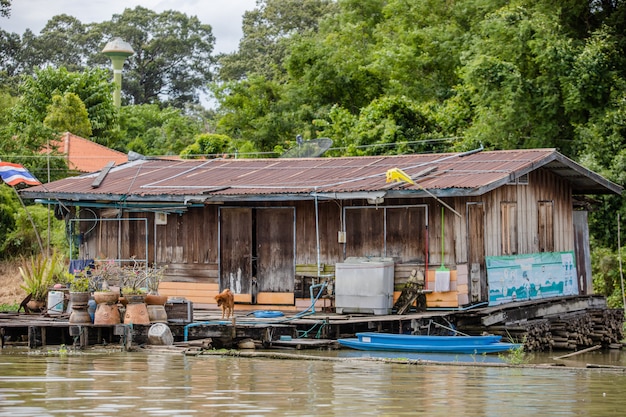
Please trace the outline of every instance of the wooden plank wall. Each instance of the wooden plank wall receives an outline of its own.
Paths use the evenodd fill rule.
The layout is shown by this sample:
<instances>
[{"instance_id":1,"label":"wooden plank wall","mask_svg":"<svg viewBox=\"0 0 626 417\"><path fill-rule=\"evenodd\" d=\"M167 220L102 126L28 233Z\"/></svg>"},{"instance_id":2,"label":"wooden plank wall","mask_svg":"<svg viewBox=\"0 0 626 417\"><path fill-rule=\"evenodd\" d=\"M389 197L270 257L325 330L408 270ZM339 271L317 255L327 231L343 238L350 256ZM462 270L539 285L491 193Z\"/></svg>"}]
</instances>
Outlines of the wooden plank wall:
<instances>
[{"instance_id":1,"label":"wooden plank wall","mask_svg":"<svg viewBox=\"0 0 626 417\"><path fill-rule=\"evenodd\" d=\"M485 255L494 257L502 254L501 201L515 202L517 207L518 253L533 253L538 251L538 236L537 205L539 201L551 201L553 205L554 251L574 250L571 192L569 184L546 170L540 169L530 173L528 185L506 185L479 197L442 199L459 213L461 217L444 207L444 222L443 262L448 269L455 270L459 265L467 269L467 236L466 205L468 201L483 202L485 211ZM168 264L167 280L173 281L218 284L218 205L208 205L200 208L191 208L184 214L168 214L166 225L157 225L155 230L152 213L131 213L132 217L144 216L149 219L148 239L150 263ZM357 200L348 202L320 200L318 204L319 229L316 229L315 202L309 201L263 203L263 206L296 207L296 275L307 276L317 275L317 233L319 232L319 260L324 266L323 273L332 273L335 264L344 260L344 245L338 241L338 232L343 230L342 215L344 205L368 206L367 201ZM396 288L400 289L414 268L434 270L441 265L441 203L431 199L386 200L385 205L413 205L428 204L428 258L396 263ZM101 222L89 233L86 251L95 258L116 258L119 234L117 222ZM141 251L145 236L137 225L122 227L122 253L129 256ZM399 233L388 235L387 246L404 245L418 251L426 245L425 236L418 233L411 242L406 242L406 236L400 234L402 221L396 220L390 229ZM360 251L379 250L380 242L376 242L377 247L362 246ZM398 256L407 256L401 249ZM420 222L413 218L411 224ZM260 204L246 204L254 207Z\"/></svg>"},{"instance_id":2,"label":"wooden plank wall","mask_svg":"<svg viewBox=\"0 0 626 417\"><path fill-rule=\"evenodd\" d=\"M574 249L574 239L572 211L571 189L567 183L548 171L542 169L529 173L529 183L525 185L510 185L501 187L489 193L484 196L486 215L486 229L488 233L485 240L486 248L486 256L500 256L502 252L502 239L500 215L500 205L501 201L517 202L518 240L518 253L534 253L539 252L538 237L538 203L542 201L553 201L554 251L568 251Z\"/></svg>"}]
</instances>

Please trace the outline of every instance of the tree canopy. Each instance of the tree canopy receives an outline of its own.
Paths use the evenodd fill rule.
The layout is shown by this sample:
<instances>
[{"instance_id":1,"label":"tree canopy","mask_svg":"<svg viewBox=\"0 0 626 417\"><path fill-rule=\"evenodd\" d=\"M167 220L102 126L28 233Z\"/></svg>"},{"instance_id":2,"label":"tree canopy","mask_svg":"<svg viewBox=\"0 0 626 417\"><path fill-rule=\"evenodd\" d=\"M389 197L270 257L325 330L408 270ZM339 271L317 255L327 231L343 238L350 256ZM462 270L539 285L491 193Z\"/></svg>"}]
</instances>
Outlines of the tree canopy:
<instances>
[{"instance_id":1,"label":"tree canopy","mask_svg":"<svg viewBox=\"0 0 626 417\"><path fill-rule=\"evenodd\" d=\"M127 10L105 22L85 24L69 15L54 16L39 34L0 32L0 138L17 137L17 141L2 141L0 152L19 154L20 145L32 150L62 129L92 130L91 139L119 150L153 154L180 154L191 157L234 153L240 156L275 156L295 145L297 134L308 140L326 136L335 142L326 155L362 155L465 150L553 147L618 184L626 183L626 0L420 0L258 0L256 8L243 16L243 36L236 52L214 56L212 28L193 17L172 10L158 13L142 7ZM626 203L621 196L605 196L590 217L591 233L597 246L616 249L614 211L626 216ZM123 106L119 111L110 106L111 67L101 48L113 37L121 37L132 45L135 54L126 60L122 84ZM211 110L198 109L199 99L207 87L211 93ZM11 2L1 1L0 14L8 16Z\"/></svg>"},{"instance_id":2,"label":"tree canopy","mask_svg":"<svg viewBox=\"0 0 626 417\"><path fill-rule=\"evenodd\" d=\"M38 67L63 67L72 72L96 68L110 69L110 60L100 52L113 37L120 37L131 45L136 53L127 59L124 71L122 95L126 104L139 104L158 103L182 108L187 104L199 102L199 97L212 79L212 69L215 60L212 54L215 40L210 25L202 24L197 17L170 10L158 13L137 5L134 9L128 8L108 21L97 23L84 24L74 17L67 15L58 15L51 18L38 36L28 30L21 36L0 30L0 70L9 83L12 77L24 74L32 74Z\"/></svg>"}]
</instances>

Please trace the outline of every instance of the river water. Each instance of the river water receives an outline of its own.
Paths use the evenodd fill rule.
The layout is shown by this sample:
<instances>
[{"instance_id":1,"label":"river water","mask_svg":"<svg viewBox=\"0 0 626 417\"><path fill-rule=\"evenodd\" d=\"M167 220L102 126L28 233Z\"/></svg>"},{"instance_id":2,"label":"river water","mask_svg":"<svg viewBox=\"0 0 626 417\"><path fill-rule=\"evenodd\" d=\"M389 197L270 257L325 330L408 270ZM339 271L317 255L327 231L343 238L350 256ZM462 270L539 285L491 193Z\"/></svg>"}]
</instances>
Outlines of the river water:
<instances>
[{"instance_id":1,"label":"river water","mask_svg":"<svg viewBox=\"0 0 626 417\"><path fill-rule=\"evenodd\" d=\"M567 367L513 367L487 364L501 361L498 356L454 357L447 365L393 363L353 358L358 352L297 352L310 356L333 357L326 360L307 359L301 360L210 355L186 356L181 354L155 351L121 352L113 349L62 354L46 351L35 353L13 348L0 351L0 416L349 416L509 416L626 416L626 374L623 370L602 368L588 369L577 367L586 363L624 365L622 355L591 353L568 359ZM532 359L534 363L555 362L551 355Z\"/></svg>"}]
</instances>

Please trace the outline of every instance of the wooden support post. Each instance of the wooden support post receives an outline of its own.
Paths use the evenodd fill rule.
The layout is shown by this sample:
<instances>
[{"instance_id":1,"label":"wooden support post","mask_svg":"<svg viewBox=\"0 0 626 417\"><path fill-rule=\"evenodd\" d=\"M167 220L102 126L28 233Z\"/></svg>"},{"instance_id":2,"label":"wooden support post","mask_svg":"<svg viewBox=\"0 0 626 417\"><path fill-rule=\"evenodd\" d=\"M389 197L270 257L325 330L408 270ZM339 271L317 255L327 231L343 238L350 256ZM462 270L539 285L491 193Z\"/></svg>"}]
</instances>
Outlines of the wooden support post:
<instances>
[{"instance_id":1,"label":"wooden support post","mask_svg":"<svg viewBox=\"0 0 626 417\"><path fill-rule=\"evenodd\" d=\"M85 348L88 346L89 334L88 327L82 326L80 326L80 336L79 334L80 346L81 348Z\"/></svg>"},{"instance_id":2,"label":"wooden support post","mask_svg":"<svg viewBox=\"0 0 626 417\"><path fill-rule=\"evenodd\" d=\"M127 351L131 349L132 345L132 338L133 334L132 330L130 326L124 326L124 334L125 348Z\"/></svg>"},{"instance_id":3,"label":"wooden support post","mask_svg":"<svg viewBox=\"0 0 626 417\"><path fill-rule=\"evenodd\" d=\"M232 327L232 331L231 336L233 340L236 338L236 318L234 317L232 317L231 321Z\"/></svg>"},{"instance_id":4,"label":"wooden support post","mask_svg":"<svg viewBox=\"0 0 626 417\"><path fill-rule=\"evenodd\" d=\"M28 329L28 346L29 348L33 348L40 347L41 345L41 327L37 326L29 326Z\"/></svg>"},{"instance_id":5,"label":"wooden support post","mask_svg":"<svg viewBox=\"0 0 626 417\"><path fill-rule=\"evenodd\" d=\"M41 327L41 343L42 347L45 347L47 343L46 342L46 329L45 327Z\"/></svg>"},{"instance_id":6,"label":"wooden support post","mask_svg":"<svg viewBox=\"0 0 626 417\"><path fill-rule=\"evenodd\" d=\"M327 316L324 321L324 326L321 333L321 338L323 339L327 339L328 337L328 333L327 328L328 324L330 321L329 317Z\"/></svg>"}]
</instances>

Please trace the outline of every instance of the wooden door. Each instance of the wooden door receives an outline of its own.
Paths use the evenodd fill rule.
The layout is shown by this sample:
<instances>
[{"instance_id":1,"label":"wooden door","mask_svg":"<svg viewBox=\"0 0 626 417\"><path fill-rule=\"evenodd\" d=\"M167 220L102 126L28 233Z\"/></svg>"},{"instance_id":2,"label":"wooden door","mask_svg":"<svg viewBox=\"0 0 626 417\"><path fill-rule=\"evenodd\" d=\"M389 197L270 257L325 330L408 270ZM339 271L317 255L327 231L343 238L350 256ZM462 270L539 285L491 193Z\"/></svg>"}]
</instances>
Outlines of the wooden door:
<instances>
[{"instance_id":1,"label":"wooden door","mask_svg":"<svg viewBox=\"0 0 626 417\"><path fill-rule=\"evenodd\" d=\"M250 294L253 273L252 262L253 258L252 253L252 208L220 208L220 257L219 273L220 281L220 291L226 288L230 288L235 294Z\"/></svg>"},{"instance_id":2,"label":"wooden door","mask_svg":"<svg viewBox=\"0 0 626 417\"><path fill-rule=\"evenodd\" d=\"M573 211L574 240L575 256L579 294L593 294L592 276L591 269L591 260L589 240L588 215L587 211L577 211Z\"/></svg>"},{"instance_id":3,"label":"wooden door","mask_svg":"<svg viewBox=\"0 0 626 417\"><path fill-rule=\"evenodd\" d=\"M294 208L259 208L254 210L256 227L255 234L256 246L256 279L259 292L293 292L295 275L295 212Z\"/></svg>"},{"instance_id":4,"label":"wooden door","mask_svg":"<svg viewBox=\"0 0 626 417\"><path fill-rule=\"evenodd\" d=\"M485 257L484 203L468 203L466 212L467 216L468 262L468 270L470 277L470 292L469 296L470 302L488 301L488 287L486 270Z\"/></svg>"}]
</instances>

